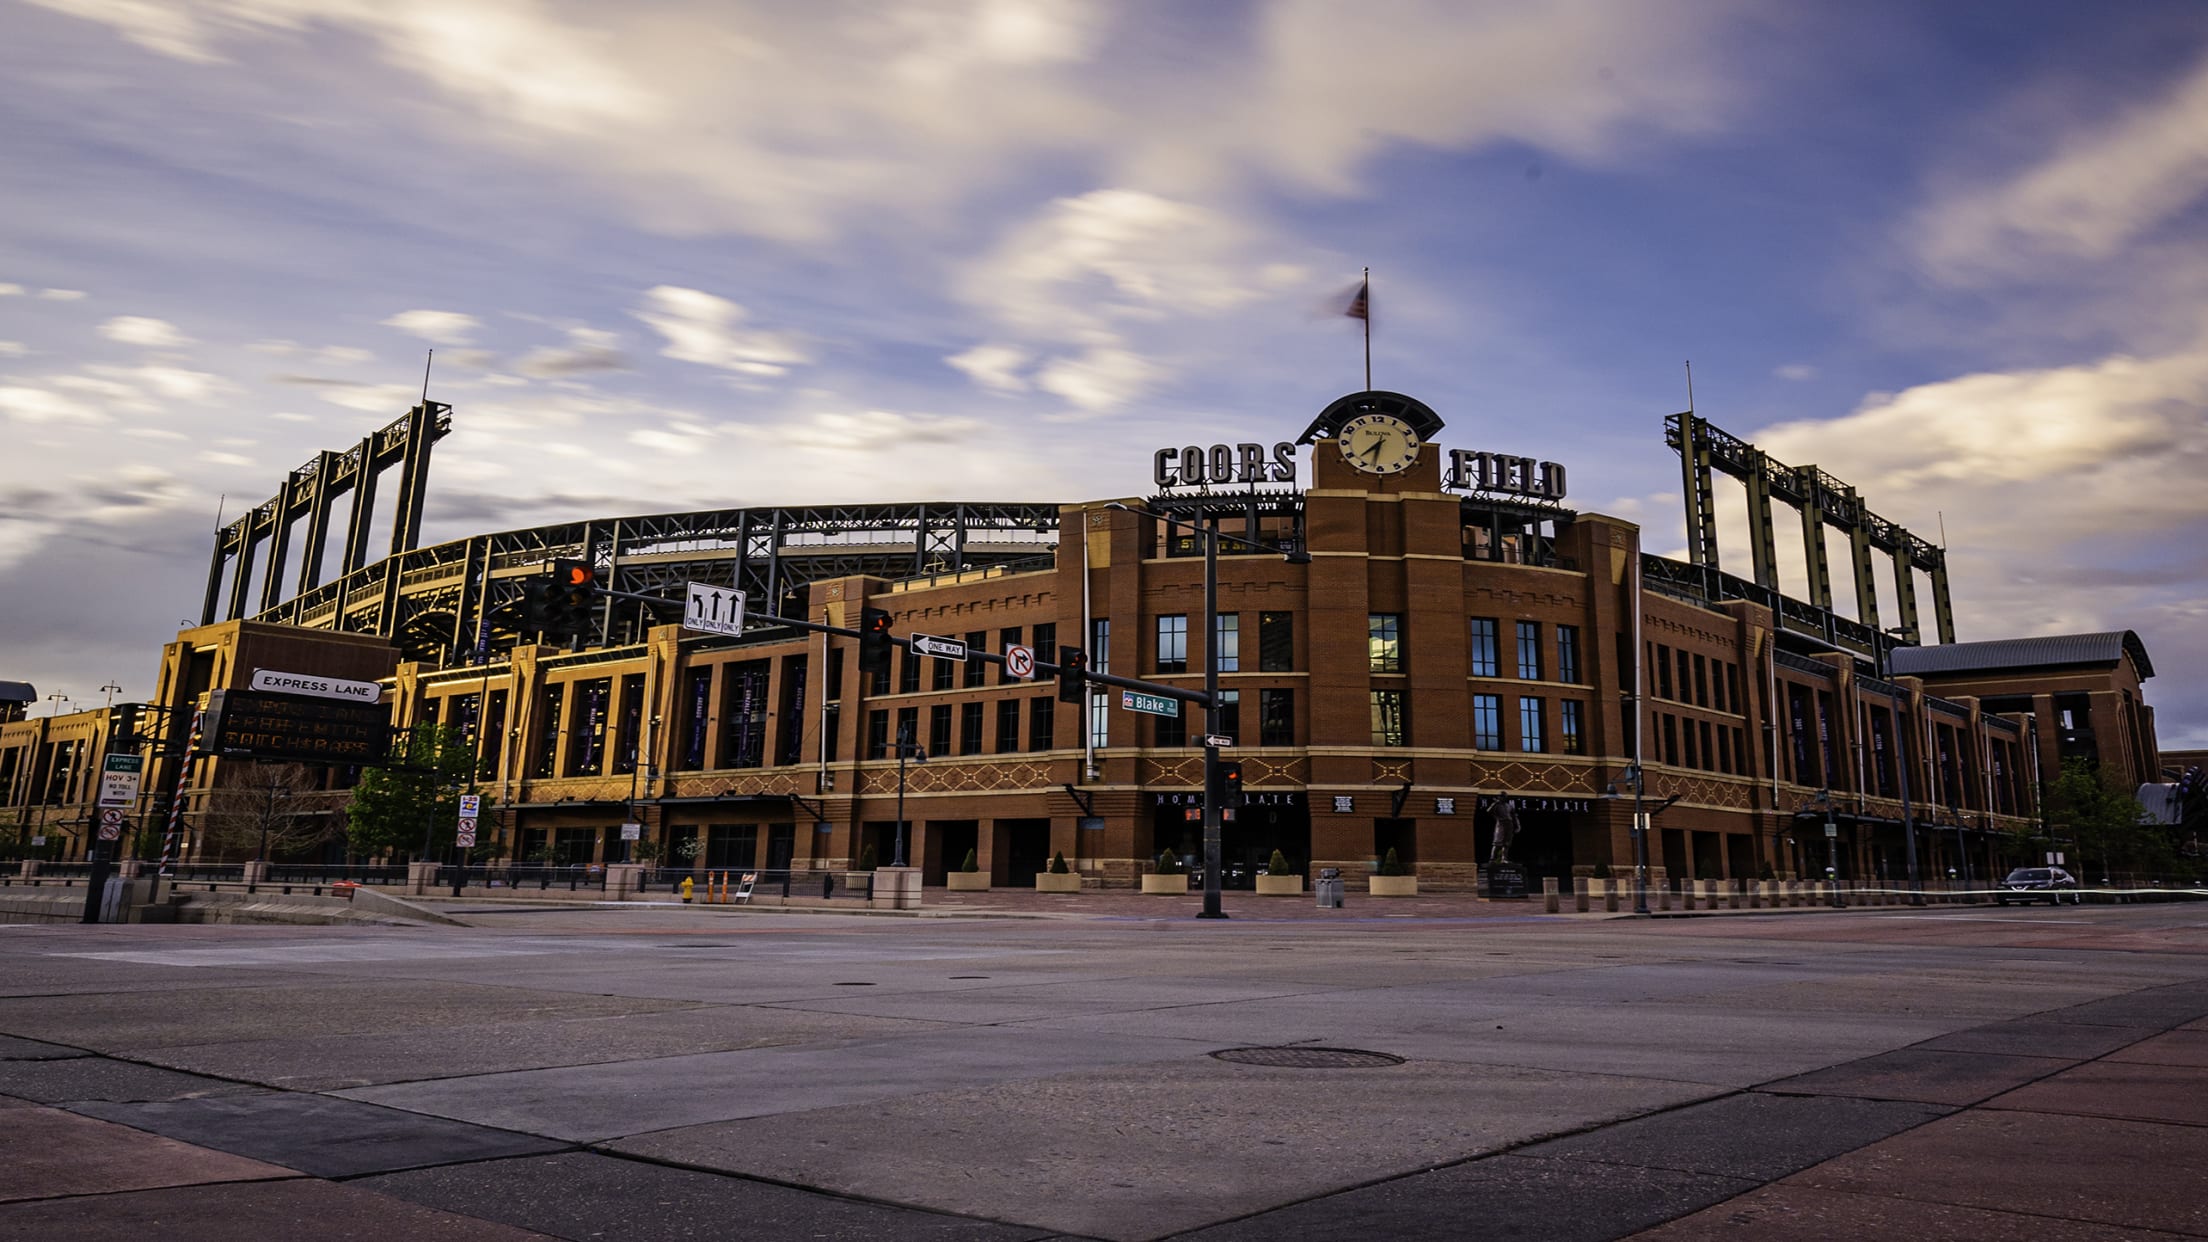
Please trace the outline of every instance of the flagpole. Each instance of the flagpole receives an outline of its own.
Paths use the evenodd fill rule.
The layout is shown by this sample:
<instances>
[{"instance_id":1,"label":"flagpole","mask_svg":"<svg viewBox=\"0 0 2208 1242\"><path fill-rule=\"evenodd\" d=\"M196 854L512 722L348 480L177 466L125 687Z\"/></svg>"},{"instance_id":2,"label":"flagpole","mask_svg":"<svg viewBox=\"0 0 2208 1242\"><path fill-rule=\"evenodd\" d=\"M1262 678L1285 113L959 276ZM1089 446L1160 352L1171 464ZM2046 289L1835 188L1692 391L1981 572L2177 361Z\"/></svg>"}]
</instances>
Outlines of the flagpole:
<instances>
[{"instance_id":1,"label":"flagpole","mask_svg":"<svg viewBox=\"0 0 2208 1242\"><path fill-rule=\"evenodd\" d=\"M1371 318L1369 310L1369 285L1370 279L1369 266L1363 269L1363 281L1362 288L1365 304L1365 312L1363 316L1365 367L1365 391L1372 391L1371 366L1371 345L1370 330Z\"/></svg>"}]
</instances>

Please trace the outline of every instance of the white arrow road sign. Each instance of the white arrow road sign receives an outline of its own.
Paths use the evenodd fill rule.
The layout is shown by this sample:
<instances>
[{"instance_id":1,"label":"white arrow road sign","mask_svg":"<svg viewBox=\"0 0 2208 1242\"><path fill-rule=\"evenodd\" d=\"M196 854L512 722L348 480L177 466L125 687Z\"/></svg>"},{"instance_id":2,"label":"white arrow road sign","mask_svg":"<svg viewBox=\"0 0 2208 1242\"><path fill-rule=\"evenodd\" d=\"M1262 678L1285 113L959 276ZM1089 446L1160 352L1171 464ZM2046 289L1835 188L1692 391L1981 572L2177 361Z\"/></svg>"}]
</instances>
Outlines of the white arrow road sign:
<instances>
[{"instance_id":1,"label":"white arrow road sign","mask_svg":"<svg viewBox=\"0 0 2208 1242\"><path fill-rule=\"evenodd\" d=\"M968 657L968 648L963 641L925 635L915 634L909 638L910 647L913 652L953 661L965 661Z\"/></svg>"},{"instance_id":2,"label":"white arrow road sign","mask_svg":"<svg viewBox=\"0 0 2208 1242\"><path fill-rule=\"evenodd\" d=\"M743 631L746 600L745 593L734 588L718 586L693 581L686 584L683 627L704 632L737 637Z\"/></svg>"}]
</instances>

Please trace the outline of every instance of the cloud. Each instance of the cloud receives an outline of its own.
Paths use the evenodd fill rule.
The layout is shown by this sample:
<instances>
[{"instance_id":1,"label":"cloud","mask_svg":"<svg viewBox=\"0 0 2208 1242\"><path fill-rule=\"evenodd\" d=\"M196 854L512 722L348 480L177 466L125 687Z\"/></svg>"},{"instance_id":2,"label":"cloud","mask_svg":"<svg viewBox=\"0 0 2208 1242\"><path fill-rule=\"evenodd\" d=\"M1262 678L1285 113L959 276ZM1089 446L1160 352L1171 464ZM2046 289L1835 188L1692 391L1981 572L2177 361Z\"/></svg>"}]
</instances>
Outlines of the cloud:
<instances>
[{"instance_id":1,"label":"cloud","mask_svg":"<svg viewBox=\"0 0 2208 1242\"><path fill-rule=\"evenodd\" d=\"M2118 115L2058 137L2048 158L1994 183L1950 191L1927 207L1913 223L1918 253L1938 274L1960 281L2033 273L2049 258L2106 260L2197 206L2208 191L2208 56L2160 97Z\"/></svg>"},{"instance_id":2,"label":"cloud","mask_svg":"<svg viewBox=\"0 0 2208 1242\"><path fill-rule=\"evenodd\" d=\"M2208 340L2150 358L2119 355L2069 366L1972 374L1870 399L1846 416L1829 421L1780 423L1751 437L1762 448L1792 465L1812 462L1859 490L1871 510L1936 542L1943 513L1959 631L1967 639L2136 627L2141 616L2202 597L2196 550L2208 544L2208 491L2197 484L2208 471L2208 446L2197 437L2201 409L2208 404ZM2128 587L2108 578L2111 568L2123 570ZM2068 584L2097 582L2095 589L2071 589Z\"/></svg>"},{"instance_id":3,"label":"cloud","mask_svg":"<svg viewBox=\"0 0 2208 1242\"><path fill-rule=\"evenodd\" d=\"M984 388L1002 392L1026 391L1030 385L1016 372L1030 360L1025 351L1007 345L983 344L944 359L946 364L966 374L971 381Z\"/></svg>"},{"instance_id":4,"label":"cloud","mask_svg":"<svg viewBox=\"0 0 2208 1242\"><path fill-rule=\"evenodd\" d=\"M398 313L380 322L384 325L435 344L455 346L467 343L470 335L481 324L475 317L461 312L418 309Z\"/></svg>"},{"instance_id":5,"label":"cloud","mask_svg":"<svg viewBox=\"0 0 2208 1242\"><path fill-rule=\"evenodd\" d=\"M172 323L156 318L137 316L117 316L109 319L100 325L99 332L102 337L115 342L157 349L176 349L192 343Z\"/></svg>"},{"instance_id":6,"label":"cloud","mask_svg":"<svg viewBox=\"0 0 2208 1242\"><path fill-rule=\"evenodd\" d=\"M44 288L38 295L41 299L56 301L74 301L81 300L87 296L83 291L70 289L54 288Z\"/></svg>"},{"instance_id":7,"label":"cloud","mask_svg":"<svg viewBox=\"0 0 2208 1242\"><path fill-rule=\"evenodd\" d=\"M540 378L564 376L594 372L627 369L630 362L619 347L619 337L613 332L585 327L567 329L568 343L565 347L541 347L524 356L516 365L516 369L527 375Z\"/></svg>"},{"instance_id":8,"label":"cloud","mask_svg":"<svg viewBox=\"0 0 2208 1242\"><path fill-rule=\"evenodd\" d=\"M0 297L21 296L25 293L24 287L19 284L8 282L0 282Z\"/></svg>"},{"instance_id":9,"label":"cloud","mask_svg":"<svg viewBox=\"0 0 2208 1242\"><path fill-rule=\"evenodd\" d=\"M17 357L22 356L28 352L27 347L20 342L9 340L0 340L0 356L11 357Z\"/></svg>"},{"instance_id":10,"label":"cloud","mask_svg":"<svg viewBox=\"0 0 2208 1242\"><path fill-rule=\"evenodd\" d=\"M16 422L37 424L66 422L87 425L102 425L113 420L93 404L55 391L19 385L0 386L0 411Z\"/></svg>"},{"instance_id":11,"label":"cloud","mask_svg":"<svg viewBox=\"0 0 2208 1242\"><path fill-rule=\"evenodd\" d=\"M418 400L418 390L403 384L372 384L330 377L301 374L285 374L272 377L278 383L310 388L325 401L343 408L393 417L411 408Z\"/></svg>"},{"instance_id":12,"label":"cloud","mask_svg":"<svg viewBox=\"0 0 2208 1242\"><path fill-rule=\"evenodd\" d=\"M749 312L735 302L699 290L663 285L646 291L644 307L630 312L665 338L664 357L752 375L771 376L784 374L789 366L811 360L791 335L744 328Z\"/></svg>"},{"instance_id":13,"label":"cloud","mask_svg":"<svg viewBox=\"0 0 2208 1242\"><path fill-rule=\"evenodd\" d=\"M1145 394L1163 375L1161 369L1132 352L1122 349L1098 348L1074 357L1057 359L1044 368L1035 380L1038 388L1061 397L1085 411L1102 412L1122 406Z\"/></svg>"},{"instance_id":14,"label":"cloud","mask_svg":"<svg viewBox=\"0 0 2208 1242\"><path fill-rule=\"evenodd\" d=\"M1809 364L1792 363L1779 366L1772 371L1776 378L1794 382L1802 382L1815 378L1818 373L1817 368Z\"/></svg>"}]
</instances>

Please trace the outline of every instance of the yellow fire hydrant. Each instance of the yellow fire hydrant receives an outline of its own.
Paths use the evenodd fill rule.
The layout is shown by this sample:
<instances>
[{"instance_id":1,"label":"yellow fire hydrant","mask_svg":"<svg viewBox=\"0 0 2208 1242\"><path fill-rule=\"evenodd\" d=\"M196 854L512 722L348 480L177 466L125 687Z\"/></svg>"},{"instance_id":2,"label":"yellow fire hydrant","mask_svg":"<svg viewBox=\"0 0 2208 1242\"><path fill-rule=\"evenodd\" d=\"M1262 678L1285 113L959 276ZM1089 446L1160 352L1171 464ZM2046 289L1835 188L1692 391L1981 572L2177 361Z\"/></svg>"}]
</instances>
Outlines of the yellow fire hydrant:
<instances>
[{"instance_id":1,"label":"yellow fire hydrant","mask_svg":"<svg viewBox=\"0 0 2208 1242\"><path fill-rule=\"evenodd\" d=\"M686 876L682 881L680 886L682 901L687 904L692 902L692 895L694 883L693 879Z\"/></svg>"}]
</instances>

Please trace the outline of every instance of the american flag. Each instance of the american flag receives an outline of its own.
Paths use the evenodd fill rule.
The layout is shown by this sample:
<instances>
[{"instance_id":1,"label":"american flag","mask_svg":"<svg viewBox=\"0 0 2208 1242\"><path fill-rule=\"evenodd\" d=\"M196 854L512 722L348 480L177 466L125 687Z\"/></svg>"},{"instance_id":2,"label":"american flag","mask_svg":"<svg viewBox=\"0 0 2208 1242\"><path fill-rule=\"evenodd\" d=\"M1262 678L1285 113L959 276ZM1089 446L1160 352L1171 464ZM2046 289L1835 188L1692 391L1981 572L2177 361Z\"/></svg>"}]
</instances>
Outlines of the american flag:
<instances>
[{"instance_id":1,"label":"american flag","mask_svg":"<svg viewBox=\"0 0 2208 1242\"><path fill-rule=\"evenodd\" d=\"M1369 321L1369 278L1361 282L1345 312L1345 316Z\"/></svg>"}]
</instances>

